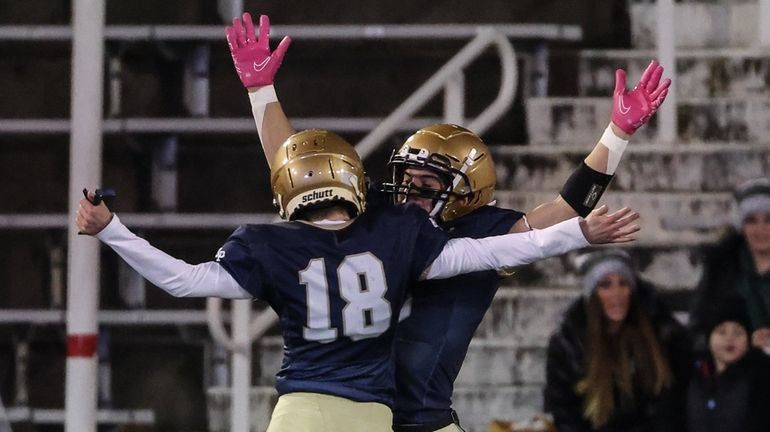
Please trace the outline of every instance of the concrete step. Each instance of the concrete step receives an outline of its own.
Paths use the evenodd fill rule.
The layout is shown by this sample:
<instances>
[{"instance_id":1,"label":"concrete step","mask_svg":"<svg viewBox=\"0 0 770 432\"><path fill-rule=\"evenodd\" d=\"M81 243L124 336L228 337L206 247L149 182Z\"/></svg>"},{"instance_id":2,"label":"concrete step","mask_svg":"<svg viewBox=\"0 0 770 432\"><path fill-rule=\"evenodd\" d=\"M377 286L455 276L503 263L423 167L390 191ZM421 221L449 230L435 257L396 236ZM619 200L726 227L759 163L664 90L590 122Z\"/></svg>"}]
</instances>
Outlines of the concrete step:
<instances>
[{"instance_id":1,"label":"concrete step","mask_svg":"<svg viewBox=\"0 0 770 432\"><path fill-rule=\"evenodd\" d=\"M545 381L545 357L548 336L537 341L538 346L530 346L479 339L473 341L466 356L465 361L456 382L457 387L476 387L483 386L496 387L502 385L542 385Z\"/></svg>"},{"instance_id":2,"label":"concrete step","mask_svg":"<svg viewBox=\"0 0 770 432\"><path fill-rule=\"evenodd\" d=\"M475 334L471 347L471 352L480 352L500 350L513 350L520 356L532 350L545 348L549 338L559 327L565 310L581 293L577 284L567 288L534 287L514 288L509 285L500 289ZM680 297L691 299L692 290L684 289L668 289L659 287L658 294L666 301ZM530 382L531 378L529 373L523 372L512 374L511 383ZM687 305L676 307L678 319L685 320Z\"/></svg>"},{"instance_id":3,"label":"concrete step","mask_svg":"<svg viewBox=\"0 0 770 432\"><path fill-rule=\"evenodd\" d=\"M770 170L770 145L764 143L752 144L709 144L662 146L631 143L618 169L616 177L601 202L614 209L627 205L642 213L640 241L642 245L662 246L692 245L713 242L725 226L735 220L735 206L732 194L734 187L747 179L765 176ZM528 211L540 204L554 199L566 179L589 151L591 145L578 147L530 146L504 146L492 147L497 164L498 190L496 195L499 206Z\"/></svg>"},{"instance_id":4,"label":"concrete step","mask_svg":"<svg viewBox=\"0 0 770 432\"><path fill-rule=\"evenodd\" d=\"M523 318L513 317L509 322L495 323L486 318L469 348L465 363L457 381L457 386L465 386L539 384L544 383L544 355L549 336L561 319L562 310L569 303L557 298L550 302L544 299L526 308L527 299L519 299L518 304L512 307L510 302L500 301L493 311L486 315L496 317L500 315L502 309L521 311L538 310L543 311L550 321L534 317L533 313L527 313ZM280 368L282 356L282 342L280 337L268 337L256 342L257 353L255 357L260 366L253 371L257 385L274 386L274 376ZM509 328L515 328L513 332L503 333Z\"/></svg>"},{"instance_id":5,"label":"concrete step","mask_svg":"<svg viewBox=\"0 0 770 432\"><path fill-rule=\"evenodd\" d=\"M634 138L629 145L618 167L611 189L620 192L718 193L730 192L745 180L765 176L770 170L770 141L751 143L703 143L664 145L650 145ZM580 145L570 146L533 145L527 146L492 146L495 160L499 190L534 191L558 191L569 176L595 145L600 137L594 136L591 141L584 141Z\"/></svg>"},{"instance_id":6,"label":"concrete step","mask_svg":"<svg viewBox=\"0 0 770 432\"><path fill-rule=\"evenodd\" d=\"M637 263L641 277L653 284L671 298L672 305L680 309L687 309L682 296L694 289L703 274L702 253L700 249L684 246L667 248L640 246L627 246L622 248L628 251ZM569 253L561 256L547 259L519 268L517 272L508 282L506 286L567 287L577 287L580 279L574 264L575 260L583 251Z\"/></svg>"},{"instance_id":7,"label":"concrete step","mask_svg":"<svg viewBox=\"0 0 770 432\"><path fill-rule=\"evenodd\" d=\"M467 358L476 357L483 361L496 361L491 357L486 357L486 353L498 351L512 351L522 355L532 349L541 349L545 347L550 336L558 327L564 310L580 293L576 288L528 288L516 289L506 288L499 291L476 332ZM500 375L511 377L507 381L512 384L522 382L531 382L530 374L522 370L515 370L510 373ZM512 363L513 356L507 360Z\"/></svg>"},{"instance_id":8,"label":"concrete step","mask_svg":"<svg viewBox=\"0 0 770 432\"><path fill-rule=\"evenodd\" d=\"M468 351L465 363L457 381L457 386L543 384L544 378L545 351L550 335L558 329L565 309L581 292L575 288L546 288L538 287L516 288L505 287L500 289L475 334ZM274 385L274 375L280 367L282 356L282 339L278 336L269 336L256 342L256 356L259 366L254 372L259 385ZM664 296L668 293L661 291Z\"/></svg>"},{"instance_id":9,"label":"concrete step","mask_svg":"<svg viewBox=\"0 0 770 432\"><path fill-rule=\"evenodd\" d=\"M727 49L690 49L677 52L675 83L674 89L679 98L732 97L755 97L759 95L766 96L770 93L770 50L763 48L741 49L725 48ZM658 56L656 50L585 50L578 53L579 74L578 93L581 96L607 97L612 94L614 87L614 71L619 68L626 70L630 85L634 84L652 59ZM666 76L673 76L673 65L664 65L666 69Z\"/></svg>"},{"instance_id":10,"label":"concrete step","mask_svg":"<svg viewBox=\"0 0 770 432\"><path fill-rule=\"evenodd\" d=\"M474 341L458 378L453 398L455 409L459 412L463 426L468 430L484 431L489 421L493 419L511 420L528 418L542 410L542 386L544 382L545 349L543 343L538 347L521 347L518 343L482 341ZM282 354L280 337L267 337L257 343L259 352L258 359L261 373L254 371L259 390L252 395L252 412L256 413L256 421L261 425L260 420L268 419L276 398L273 388L273 374L278 370ZM216 395L209 393L209 411L214 417L211 421L218 427L213 430L224 430L221 426L227 424L226 416L229 411L229 396L220 389Z\"/></svg>"},{"instance_id":11,"label":"concrete step","mask_svg":"<svg viewBox=\"0 0 770 432\"><path fill-rule=\"evenodd\" d=\"M628 206L640 213L641 218L638 222L641 228L636 241L628 246L650 248L652 254L669 249L698 246L715 242L725 230L726 226L734 220L734 206L732 197L728 193L652 192L618 192L611 190L600 200L599 205L606 204L612 211ZM526 212L531 210L541 203L549 202L556 198L558 189L554 187L552 192L528 192L500 191L496 192L497 205L504 208L511 208Z\"/></svg>"},{"instance_id":12,"label":"concrete step","mask_svg":"<svg viewBox=\"0 0 770 432\"><path fill-rule=\"evenodd\" d=\"M679 98L678 103L678 134L680 142L764 142L770 134L770 97L736 97L734 98ZM526 120L530 143L537 145L572 145L586 143L595 143L609 122L612 99L608 96L599 98L579 97L559 97L529 98L526 102ZM657 120L654 116L649 124L637 131L634 138L640 142L654 142L656 138Z\"/></svg>"},{"instance_id":13,"label":"concrete step","mask_svg":"<svg viewBox=\"0 0 770 432\"><path fill-rule=\"evenodd\" d=\"M674 33L677 46L683 48L750 47L757 43L759 19L757 2L685 2L675 4L674 23L687 23L687 25L675 25ZM646 2L633 2L630 9L632 45L637 48L650 48L656 46L657 24L656 3Z\"/></svg>"},{"instance_id":14,"label":"concrete step","mask_svg":"<svg viewBox=\"0 0 770 432\"><path fill-rule=\"evenodd\" d=\"M531 419L534 415L542 413L543 406L542 385L517 385L513 386L497 385L492 387L488 385L480 385L478 386L456 386L453 398L453 407L458 413L463 429L468 432L487 432L489 424L492 420L523 421Z\"/></svg>"},{"instance_id":15,"label":"concrete step","mask_svg":"<svg viewBox=\"0 0 770 432\"><path fill-rule=\"evenodd\" d=\"M492 419L524 421L542 411L542 388L545 382L546 348L549 336L559 325L564 309L580 292L573 288L530 288L504 288L500 290L475 335L455 385L453 406L459 413L463 426L466 430L485 431L488 424ZM269 387L273 383L272 376L278 369L282 354L282 343L280 337L265 337L257 343L259 369L255 371L257 382L264 386L263 396L258 398L260 406L253 408L256 413L268 413L275 402Z\"/></svg>"},{"instance_id":16,"label":"concrete step","mask_svg":"<svg viewBox=\"0 0 770 432\"><path fill-rule=\"evenodd\" d=\"M480 337L473 339L466 358L467 366L463 366L457 385L543 383L543 373L538 368L550 334L553 330L551 324L545 329L535 329L531 335L525 333L532 330L515 322L504 324L485 324L477 333L497 335L490 338ZM274 375L279 370L283 354L281 337L267 337L256 342L258 369L253 371L258 385L271 386L275 384ZM568 303L560 304L557 299L553 305L546 305L550 316L557 315L556 323L560 322L561 308ZM516 326L518 333L509 333L498 337L503 328ZM532 320L525 319L525 325ZM542 307L543 303L532 307ZM508 305L501 304L498 309Z\"/></svg>"}]
</instances>

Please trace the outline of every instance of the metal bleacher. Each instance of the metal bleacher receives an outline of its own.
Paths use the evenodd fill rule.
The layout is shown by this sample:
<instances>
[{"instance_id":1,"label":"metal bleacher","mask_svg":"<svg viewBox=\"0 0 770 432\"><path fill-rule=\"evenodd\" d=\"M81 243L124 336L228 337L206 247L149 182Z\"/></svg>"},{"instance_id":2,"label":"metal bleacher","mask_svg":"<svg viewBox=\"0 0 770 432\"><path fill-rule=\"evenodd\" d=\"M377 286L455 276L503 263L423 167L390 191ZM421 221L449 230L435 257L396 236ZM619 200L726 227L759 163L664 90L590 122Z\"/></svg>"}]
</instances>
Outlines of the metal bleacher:
<instances>
[{"instance_id":1,"label":"metal bleacher","mask_svg":"<svg viewBox=\"0 0 770 432\"><path fill-rule=\"evenodd\" d=\"M680 41L674 67L665 64L669 73L675 70L675 110L679 120L674 142L659 141L657 118L634 137L604 202L613 207L631 205L642 214L640 240L627 247L640 264L640 273L659 288L685 321L690 293L702 274L701 247L717 238L721 226L730 222L734 211L730 190L741 181L770 173L770 50L757 42L757 24L736 29L737 17L757 17L757 2L686 2L677 4L676 16L687 16L694 29ZM213 246L210 237L223 238L238 224L273 221L269 205L253 198L228 196L222 207L205 207L220 190L194 190L206 171L229 174L234 168L217 166L245 159L261 162L255 131L241 88L224 55L223 26L157 25L107 25L105 37L108 44L104 130L106 144L115 152L109 166L133 180L134 171L150 170L144 189L118 176L112 177L127 187L120 217L129 226L158 237L164 245L196 258L204 254L195 251ZM654 2L631 2L632 50L575 49L583 34L579 26L546 24L282 25L274 23L271 38L294 37L298 54L284 63L288 78L302 78L318 61L300 43L338 47L351 57L366 51L368 62L378 54L410 56L405 44L437 69L485 29L493 28L515 45L521 82L517 96L526 113L526 145L503 138L491 143L497 164L499 205L525 210L552 199L571 171L591 148L608 122L615 67L626 68L631 84L656 52L650 38ZM456 385L455 406L467 431L481 431L492 417L528 418L542 410L545 345L565 306L578 295L573 253L525 267L500 290L477 332ZM51 275L44 284L49 293L33 307L0 310L0 330L62 326L64 315L60 292L63 284L62 233L70 222L64 202L39 211L0 213L0 234L24 233L51 257L49 268L33 270ZM177 310L158 297L145 299L144 284L112 260L103 287L142 299L132 305L124 295L122 308L101 311L99 321L110 330L160 328L178 332L171 339L185 339L191 327L201 332L206 322L202 304L186 303ZM180 81L180 113L151 115L128 109L131 57L129 47L137 46L174 59ZM296 116L288 112L295 128L324 127L359 138L378 127L401 102L378 95L375 101L355 101L339 109L333 104L317 104ZM394 123L383 139L398 142L399 134L439 121L472 122L467 111L480 111L470 96L472 72L439 84L445 99L457 103L418 109ZM253 430L261 430L274 402L273 377L282 356L281 339L271 334L254 343ZM40 115L0 117L0 142L63 142L70 130L69 118ZM70 26L52 25L0 25L0 47L44 44L67 50L72 34ZM207 352L199 381L208 388L209 430L227 430L228 397L221 365L213 366L215 355ZM316 81L278 82L279 93L286 89L285 106L305 108L300 96L369 90L368 84L346 87L335 76L364 66L347 63L323 76L333 91ZM577 65L573 84L577 93L554 98L547 89L554 43L561 46L558 54ZM113 423L159 424L158 405L107 414ZM17 400L10 402L13 422L61 422L60 412L37 417ZM398 79L377 74L379 81L396 81L402 87L413 71L399 69ZM122 152L147 153L152 168L141 167L142 158L128 159ZM236 192L257 176L241 175ZM179 157L188 149L196 158L188 157L186 170ZM435 70L413 72L426 80ZM222 93L243 103L224 103ZM422 66L406 60L397 67ZM333 116L317 106L343 112ZM204 412L205 396L195 408ZM16 344L14 349L27 349L32 345ZM151 194L151 206L140 197ZM294 60L302 65L292 70Z\"/></svg>"},{"instance_id":2,"label":"metal bleacher","mask_svg":"<svg viewBox=\"0 0 770 432\"><path fill-rule=\"evenodd\" d=\"M686 321L691 293L703 274L702 247L715 241L734 217L733 188L744 180L767 176L770 171L770 116L768 95L770 71L768 39L759 35L767 30L756 17L767 13L768 2L677 2L674 12L678 30L675 66L664 64L667 75L675 69L674 86L678 126L673 142L658 140L659 118L638 132L627 150L611 187L602 201L612 207L630 205L642 214L640 240L626 247L636 260L643 277L655 284L681 320ZM616 67L626 69L631 84L655 55L656 2L631 2L632 50L581 50L566 54L578 64L576 79L577 94L563 97L530 97L526 99L529 146L495 146L500 205L526 209L552 198L573 167L590 149L608 120ZM558 327L562 311L579 293L573 254L532 264L509 281L507 289L500 291L476 334L457 384L470 397L455 397L457 411L471 413L470 423L479 431L493 409L486 411L484 405L497 406L497 412L512 406L516 418L529 418L541 408L547 337Z\"/></svg>"},{"instance_id":3,"label":"metal bleacher","mask_svg":"<svg viewBox=\"0 0 770 432\"><path fill-rule=\"evenodd\" d=\"M223 140L235 136L253 143L246 151L253 152L257 149L253 121L246 110L236 116L223 116L210 110L211 46L224 47L223 26L157 25L108 25L105 30L107 53L104 136L118 138L109 145L147 145L162 151L151 151L153 164L150 189L153 205L148 208L139 204L136 198L142 191L129 191L121 218L128 226L141 232L170 233L169 244L176 248L192 248L198 233L222 233L222 238L236 226L246 223L270 222L276 218L274 214L260 211L203 213L180 210L177 196L186 178L177 170L178 149L202 136ZM491 29L503 38L527 46L519 52L520 65L527 74L521 87L528 93L546 96L549 48L551 43L572 43L582 40L582 31L578 26L548 24L430 25L274 25L270 36L277 39L288 33L297 41L332 42L347 41L374 47L392 41L431 45L446 42L456 49ZM13 345L16 377L15 400L8 401L6 411L10 422L52 425L64 423L64 410L30 406L26 375L29 350L34 350L35 329L63 327L66 315L63 305L64 265L62 235L72 220L60 206L43 212L9 212L0 214L0 231L4 233L42 233L36 238L51 257L48 268L36 270L50 275L48 303L38 303L36 308L0 308L0 328L24 329ZM185 115L170 117L128 116L124 107L126 70L132 60L124 56L123 48L134 44L182 47L186 57L177 64L184 81L182 95ZM202 308L174 309L159 307L146 298L144 283L118 263L118 276L106 281L106 288L118 291L124 304L122 309L101 310L97 318L103 330L168 328L183 338L187 328L206 326L206 313ZM463 108L466 90L461 73L451 70L452 82L436 85L433 92L445 90L445 112L413 117L407 112L386 135L414 130L426 124L449 120L461 123L471 120ZM0 139L10 143L17 139L45 142L53 137L61 141L72 128L68 117L0 117ZM71 26L53 25L0 25L0 45L11 48L32 45L68 50L72 34ZM274 336L257 341L258 362L263 365L255 379L260 395L255 424L262 426L272 404L272 377L280 360L280 344ZM292 118L294 128L324 127L343 133L364 134L379 126L386 116L327 117L320 111L319 116ZM159 423L158 405L122 409L115 407L110 394L105 395L107 403L99 409L97 419L100 424L130 424L165 427ZM203 373L204 386L209 386L209 430L227 429L227 419L211 406L221 399L222 372L211 364L211 350L207 348ZM106 378L100 381L100 393L110 392L108 359L99 368L106 367ZM193 237L187 241L174 240L176 234ZM178 144L177 137L185 137L182 144ZM224 409L230 405L225 396ZM168 338L165 332L159 343ZM473 49L484 51L484 45ZM131 298L141 299L132 304Z\"/></svg>"}]
</instances>

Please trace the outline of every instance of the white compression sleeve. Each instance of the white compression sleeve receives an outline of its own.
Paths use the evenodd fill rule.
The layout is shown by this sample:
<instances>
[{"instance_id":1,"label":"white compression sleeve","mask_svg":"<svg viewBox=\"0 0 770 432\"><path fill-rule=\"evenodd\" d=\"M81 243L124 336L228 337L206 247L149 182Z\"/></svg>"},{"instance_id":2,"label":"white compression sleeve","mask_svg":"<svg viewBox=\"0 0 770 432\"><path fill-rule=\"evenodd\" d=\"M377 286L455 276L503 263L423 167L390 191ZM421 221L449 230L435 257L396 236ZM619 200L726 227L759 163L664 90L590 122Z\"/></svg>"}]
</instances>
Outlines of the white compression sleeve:
<instances>
[{"instance_id":1,"label":"white compression sleeve","mask_svg":"<svg viewBox=\"0 0 770 432\"><path fill-rule=\"evenodd\" d=\"M112 221L100 232L95 236L109 246L134 269L149 281L175 297L216 297L238 299L252 298L250 294L239 285L235 280L221 265L212 261L196 265L192 265L169 255L151 245L145 240L137 236L121 223L117 215L113 215Z\"/></svg>"},{"instance_id":2,"label":"white compression sleeve","mask_svg":"<svg viewBox=\"0 0 770 432\"><path fill-rule=\"evenodd\" d=\"M607 166L605 174L614 175L623 154L627 146L629 141L621 138L616 135L612 129L612 125L608 125L600 139L600 143L606 147L609 152Z\"/></svg>"},{"instance_id":3,"label":"white compression sleeve","mask_svg":"<svg viewBox=\"0 0 770 432\"><path fill-rule=\"evenodd\" d=\"M249 92L249 98L252 108L252 112L256 125L260 139L262 139L263 123L265 111L268 104L274 102L278 101L276 92L273 85L269 85L260 88L253 92Z\"/></svg>"},{"instance_id":4,"label":"white compression sleeve","mask_svg":"<svg viewBox=\"0 0 770 432\"><path fill-rule=\"evenodd\" d=\"M583 234L579 224L579 218L576 217L544 229L536 229L522 233L514 233L478 239L464 238L451 239L426 271L425 279L442 279L470 272L489 270L497 270L531 263L535 261L585 247L589 245Z\"/></svg>"}]
</instances>

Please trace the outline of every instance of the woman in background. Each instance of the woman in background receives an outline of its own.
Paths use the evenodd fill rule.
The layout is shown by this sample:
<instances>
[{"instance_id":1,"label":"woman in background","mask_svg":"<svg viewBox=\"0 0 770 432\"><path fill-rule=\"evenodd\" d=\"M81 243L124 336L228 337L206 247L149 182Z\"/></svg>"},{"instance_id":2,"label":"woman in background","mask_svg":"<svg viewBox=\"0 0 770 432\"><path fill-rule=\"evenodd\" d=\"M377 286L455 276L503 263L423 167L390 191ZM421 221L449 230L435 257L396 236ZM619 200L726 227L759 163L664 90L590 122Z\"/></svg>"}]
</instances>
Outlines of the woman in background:
<instances>
[{"instance_id":1,"label":"woman in background","mask_svg":"<svg viewBox=\"0 0 770 432\"><path fill-rule=\"evenodd\" d=\"M545 407L553 416L559 432L606 431L684 431L684 398L690 367L690 340L684 328L654 294L652 287L639 279L634 271L628 254L615 250L592 253L583 266L582 295L567 308L561 327L551 338L548 344Z\"/></svg>"}]
</instances>

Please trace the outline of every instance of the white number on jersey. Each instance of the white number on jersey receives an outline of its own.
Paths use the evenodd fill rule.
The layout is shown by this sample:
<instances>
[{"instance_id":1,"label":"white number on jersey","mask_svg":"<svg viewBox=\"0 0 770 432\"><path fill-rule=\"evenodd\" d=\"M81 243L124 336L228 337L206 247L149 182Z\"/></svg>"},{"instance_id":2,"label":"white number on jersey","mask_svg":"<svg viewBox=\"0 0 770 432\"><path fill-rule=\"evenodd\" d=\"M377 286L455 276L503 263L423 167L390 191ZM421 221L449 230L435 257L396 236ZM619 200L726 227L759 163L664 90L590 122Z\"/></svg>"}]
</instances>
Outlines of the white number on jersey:
<instances>
[{"instance_id":1,"label":"white number on jersey","mask_svg":"<svg viewBox=\"0 0 770 432\"><path fill-rule=\"evenodd\" d=\"M389 329L392 311L390 303L384 298L387 288L383 264L377 257L367 252L360 254L347 256L338 267L337 272L340 295L346 303L342 311L343 334L354 340L376 337ZM304 329L303 336L307 340L325 343L335 340L339 331L331 326L329 292L323 257L310 260L309 266L299 272L299 282L306 286L307 300L307 325Z\"/></svg>"}]
</instances>

